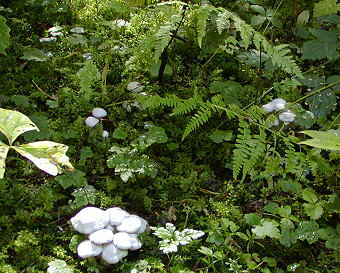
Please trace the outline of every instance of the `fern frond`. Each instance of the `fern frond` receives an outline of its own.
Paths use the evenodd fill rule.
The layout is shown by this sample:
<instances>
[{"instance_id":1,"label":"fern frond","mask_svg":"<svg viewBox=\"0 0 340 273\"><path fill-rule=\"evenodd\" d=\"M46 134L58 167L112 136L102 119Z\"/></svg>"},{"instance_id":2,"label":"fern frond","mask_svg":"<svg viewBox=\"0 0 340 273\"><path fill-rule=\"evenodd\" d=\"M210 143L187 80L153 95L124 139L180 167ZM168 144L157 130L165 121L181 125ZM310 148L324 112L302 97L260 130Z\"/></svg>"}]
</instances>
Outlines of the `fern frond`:
<instances>
[{"instance_id":1,"label":"fern frond","mask_svg":"<svg viewBox=\"0 0 340 273\"><path fill-rule=\"evenodd\" d=\"M237 137L237 142L234 149L233 154L233 178L237 179L242 169L242 182L246 177L248 173L253 169L260 159L264 157L266 149L265 140L265 135L251 135L249 128L244 128L241 124L240 132Z\"/></svg>"},{"instance_id":2,"label":"fern frond","mask_svg":"<svg viewBox=\"0 0 340 273\"><path fill-rule=\"evenodd\" d=\"M175 30L177 25L181 19L181 16L176 14L171 16L170 21L166 22L165 24L161 26L154 36L155 40L154 45L155 52L154 53L154 60L157 62L159 59L164 50L168 45L171 39L172 32Z\"/></svg>"},{"instance_id":3,"label":"fern frond","mask_svg":"<svg viewBox=\"0 0 340 273\"><path fill-rule=\"evenodd\" d=\"M171 116L176 115L184 115L189 113L198 108L203 102L201 96L200 96L196 94L194 96L188 99L182 101L176 105L171 115Z\"/></svg>"},{"instance_id":4,"label":"fern frond","mask_svg":"<svg viewBox=\"0 0 340 273\"><path fill-rule=\"evenodd\" d=\"M213 6L207 5L203 5L197 10L196 11L195 15L196 19L197 33L197 38L198 44L201 49L202 46L202 41L206 34L207 22L211 12L215 9Z\"/></svg>"},{"instance_id":5,"label":"fern frond","mask_svg":"<svg viewBox=\"0 0 340 273\"><path fill-rule=\"evenodd\" d=\"M160 97L159 95L155 95L153 96L138 96L137 99L143 108L148 109L153 109L161 107L169 107L173 108L177 106L182 100L176 96L174 95L168 95L165 97Z\"/></svg>"}]
</instances>

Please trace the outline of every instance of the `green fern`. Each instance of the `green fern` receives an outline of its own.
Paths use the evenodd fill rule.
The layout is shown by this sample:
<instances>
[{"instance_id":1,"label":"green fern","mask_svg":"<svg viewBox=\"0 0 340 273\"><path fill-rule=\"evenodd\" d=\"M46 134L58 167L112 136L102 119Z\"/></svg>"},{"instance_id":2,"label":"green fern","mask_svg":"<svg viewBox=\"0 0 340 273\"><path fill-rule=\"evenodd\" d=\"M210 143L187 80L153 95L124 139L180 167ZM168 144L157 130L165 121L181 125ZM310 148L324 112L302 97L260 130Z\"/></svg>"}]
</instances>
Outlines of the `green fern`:
<instances>
[{"instance_id":1,"label":"green fern","mask_svg":"<svg viewBox=\"0 0 340 273\"><path fill-rule=\"evenodd\" d=\"M252 169L258 163L260 159L264 157L266 149L265 140L265 135L251 135L251 129L247 128L248 124L246 122L242 122L239 129L239 133L237 137L237 142L234 149L233 154L233 178L237 179L240 174L242 169L242 177L241 181L243 181Z\"/></svg>"},{"instance_id":2,"label":"green fern","mask_svg":"<svg viewBox=\"0 0 340 273\"><path fill-rule=\"evenodd\" d=\"M202 41L206 34L207 26L207 24L210 14L214 9L212 6L208 5L203 5L197 10L196 10L195 14L197 31L197 38L198 44L201 49L202 46Z\"/></svg>"}]
</instances>

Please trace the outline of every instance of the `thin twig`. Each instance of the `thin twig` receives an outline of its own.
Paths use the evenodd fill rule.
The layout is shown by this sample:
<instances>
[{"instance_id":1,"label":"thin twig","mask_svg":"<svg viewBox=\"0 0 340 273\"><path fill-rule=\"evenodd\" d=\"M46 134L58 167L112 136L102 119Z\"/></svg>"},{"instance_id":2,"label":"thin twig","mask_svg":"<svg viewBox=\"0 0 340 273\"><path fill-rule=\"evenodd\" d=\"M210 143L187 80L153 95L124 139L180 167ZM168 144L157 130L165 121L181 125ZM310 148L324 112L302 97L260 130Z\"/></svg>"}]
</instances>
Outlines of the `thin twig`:
<instances>
[{"instance_id":1,"label":"thin twig","mask_svg":"<svg viewBox=\"0 0 340 273\"><path fill-rule=\"evenodd\" d=\"M39 91L43 94L49 98L53 100L57 100L57 98L55 96L47 94L45 91L40 88L34 80L32 80L32 82L37 89Z\"/></svg>"}]
</instances>

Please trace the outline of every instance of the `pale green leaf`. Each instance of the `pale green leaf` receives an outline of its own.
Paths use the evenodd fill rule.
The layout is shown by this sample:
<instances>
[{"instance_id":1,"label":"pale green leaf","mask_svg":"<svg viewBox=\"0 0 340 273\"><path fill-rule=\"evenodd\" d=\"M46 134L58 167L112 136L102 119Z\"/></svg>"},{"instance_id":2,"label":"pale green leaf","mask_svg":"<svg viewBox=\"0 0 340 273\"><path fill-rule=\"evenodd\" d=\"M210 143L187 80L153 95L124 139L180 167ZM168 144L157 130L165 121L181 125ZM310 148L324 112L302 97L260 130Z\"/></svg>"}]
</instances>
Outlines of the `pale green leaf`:
<instances>
[{"instance_id":1,"label":"pale green leaf","mask_svg":"<svg viewBox=\"0 0 340 273\"><path fill-rule=\"evenodd\" d=\"M258 5L251 5L250 7L253 11L258 13L264 16L265 16L266 13L264 8L262 6Z\"/></svg>"},{"instance_id":2,"label":"pale green leaf","mask_svg":"<svg viewBox=\"0 0 340 273\"><path fill-rule=\"evenodd\" d=\"M251 25L255 26L260 25L264 23L266 19L266 17L261 15L255 15L251 17Z\"/></svg>"},{"instance_id":3,"label":"pale green leaf","mask_svg":"<svg viewBox=\"0 0 340 273\"><path fill-rule=\"evenodd\" d=\"M87 185L87 180L84 173L78 170L75 170L71 172L68 172L55 178L55 180L64 188L62 189L66 189L70 187L79 187Z\"/></svg>"},{"instance_id":4,"label":"pale green leaf","mask_svg":"<svg viewBox=\"0 0 340 273\"><path fill-rule=\"evenodd\" d=\"M26 116L23 114L19 112L0 108L0 132L4 134L7 138L11 146L17 137L25 132L35 130L39 131L38 127Z\"/></svg>"},{"instance_id":5,"label":"pale green leaf","mask_svg":"<svg viewBox=\"0 0 340 273\"><path fill-rule=\"evenodd\" d=\"M322 215L323 213L323 209L321 205L319 204L313 204L305 203L307 204L303 204L305 212L311 219L315 220L319 219Z\"/></svg>"},{"instance_id":6,"label":"pale green leaf","mask_svg":"<svg viewBox=\"0 0 340 273\"><path fill-rule=\"evenodd\" d=\"M279 224L274 221L263 219L261 221L261 225L258 225L253 228L252 227L252 232L257 236L260 238L263 238L267 236L271 238L280 238L280 232L278 228L277 227L278 225Z\"/></svg>"},{"instance_id":7,"label":"pale green leaf","mask_svg":"<svg viewBox=\"0 0 340 273\"><path fill-rule=\"evenodd\" d=\"M5 49L8 48L9 44L10 35L9 34L10 30L8 26L6 24L6 19L2 16L0 16L0 50L0 54L5 54Z\"/></svg>"},{"instance_id":8,"label":"pale green leaf","mask_svg":"<svg viewBox=\"0 0 340 273\"><path fill-rule=\"evenodd\" d=\"M5 144L0 141L0 178L1 180L4 176L5 170L5 162L9 148L10 148L9 146Z\"/></svg>"},{"instance_id":9,"label":"pale green leaf","mask_svg":"<svg viewBox=\"0 0 340 273\"><path fill-rule=\"evenodd\" d=\"M21 59L29 61L33 61L42 62L47 61L49 57L41 50L36 48L26 48L23 53L25 54L21 57Z\"/></svg>"},{"instance_id":10,"label":"pale green leaf","mask_svg":"<svg viewBox=\"0 0 340 273\"><path fill-rule=\"evenodd\" d=\"M334 14L340 11L340 4L337 4L337 0L322 0L314 5L314 11L313 16L316 17L332 14Z\"/></svg>"},{"instance_id":11,"label":"pale green leaf","mask_svg":"<svg viewBox=\"0 0 340 273\"><path fill-rule=\"evenodd\" d=\"M330 130L331 131L320 131L307 130L301 132L303 133L311 137L312 137L312 139L306 140L299 143L299 144L303 144L318 148L332 150L340 151L340 137L339 132Z\"/></svg>"},{"instance_id":12,"label":"pale green leaf","mask_svg":"<svg viewBox=\"0 0 340 273\"><path fill-rule=\"evenodd\" d=\"M298 228L296 230L297 239L302 240L307 240L308 243L311 244L316 242L319 238L318 229L319 231L319 225L314 221L303 221L298 224Z\"/></svg>"},{"instance_id":13,"label":"pale green leaf","mask_svg":"<svg viewBox=\"0 0 340 273\"><path fill-rule=\"evenodd\" d=\"M308 188L307 188L303 190L302 194L302 198L306 201L310 203L316 203L318 199L315 193L312 189Z\"/></svg>"},{"instance_id":14,"label":"pale green leaf","mask_svg":"<svg viewBox=\"0 0 340 273\"><path fill-rule=\"evenodd\" d=\"M48 266L47 273L72 273L74 272L72 268L67 265L65 261L57 259L54 260L48 263Z\"/></svg>"},{"instance_id":15,"label":"pale green leaf","mask_svg":"<svg viewBox=\"0 0 340 273\"><path fill-rule=\"evenodd\" d=\"M297 20L297 24L299 25L303 25L308 23L310 16L310 12L309 10L305 10L303 11L298 15Z\"/></svg>"},{"instance_id":16,"label":"pale green leaf","mask_svg":"<svg viewBox=\"0 0 340 273\"><path fill-rule=\"evenodd\" d=\"M63 171L64 166L68 170L73 170L73 167L69 161L68 155L67 157L65 152L69 149L66 145L49 141L40 141L32 143L25 144L18 146L12 146L15 150L23 156L30 160L39 168L49 174L55 176Z\"/></svg>"}]
</instances>

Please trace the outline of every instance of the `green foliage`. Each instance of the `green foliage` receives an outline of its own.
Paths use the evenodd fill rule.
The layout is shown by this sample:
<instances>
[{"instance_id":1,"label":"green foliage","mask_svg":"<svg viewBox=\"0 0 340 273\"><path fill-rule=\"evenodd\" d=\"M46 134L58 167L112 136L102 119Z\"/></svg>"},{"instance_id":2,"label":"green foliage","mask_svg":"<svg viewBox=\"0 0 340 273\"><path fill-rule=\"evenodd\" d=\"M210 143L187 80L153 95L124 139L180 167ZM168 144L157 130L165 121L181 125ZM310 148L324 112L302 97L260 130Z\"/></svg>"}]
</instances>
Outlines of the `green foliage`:
<instances>
[{"instance_id":1,"label":"green foliage","mask_svg":"<svg viewBox=\"0 0 340 273\"><path fill-rule=\"evenodd\" d=\"M339 10L340 12L340 4L338 4L336 0L322 0L314 5L314 10L313 15L314 17L318 17L322 16L337 13Z\"/></svg>"},{"instance_id":2,"label":"green foliage","mask_svg":"<svg viewBox=\"0 0 340 273\"><path fill-rule=\"evenodd\" d=\"M47 273L72 273L74 272L72 268L69 267L65 261L57 259L54 260L48 263L48 266Z\"/></svg>"},{"instance_id":3,"label":"green foliage","mask_svg":"<svg viewBox=\"0 0 340 273\"><path fill-rule=\"evenodd\" d=\"M6 23L6 19L2 16L0 16L0 34L1 38L0 43L0 54L6 54L5 52L6 48L8 48L10 44L10 33L9 35L10 30Z\"/></svg>"},{"instance_id":4,"label":"green foliage","mask_svg":"<svg viewBox=\"0 0 340 273\"><path fill-rule=\"evenodd\" d=\"M96 66L93 62L89 61L86 61L83 67L78 71L77 75L79 79L80 85L80 91L82 95L83 96L88 100L93 96L93 92L92 87L100 78L100 74Z\"/></svg>"},{"instance_id":5,"label":"green foliage","mask_svg":"<svg viewBox=\"0 0 340 273\"><path fill-rule=\"evenodd\" d=\"M73 168L66 154L68 147L62 144L49 141L42 141L14 146L12 145L16 138L25 132L35 130L39 130L35 124L26 116L18 112L4 109L0 109L0 132L5 135L10 145L8 146L0 141L0 178L3 178L5 170L5 162L9 149L11 148L34 163L37 167L51 175L57 176L56 175L62 172L64 167L72 170Z\"/></svg>"}]
</instances>

